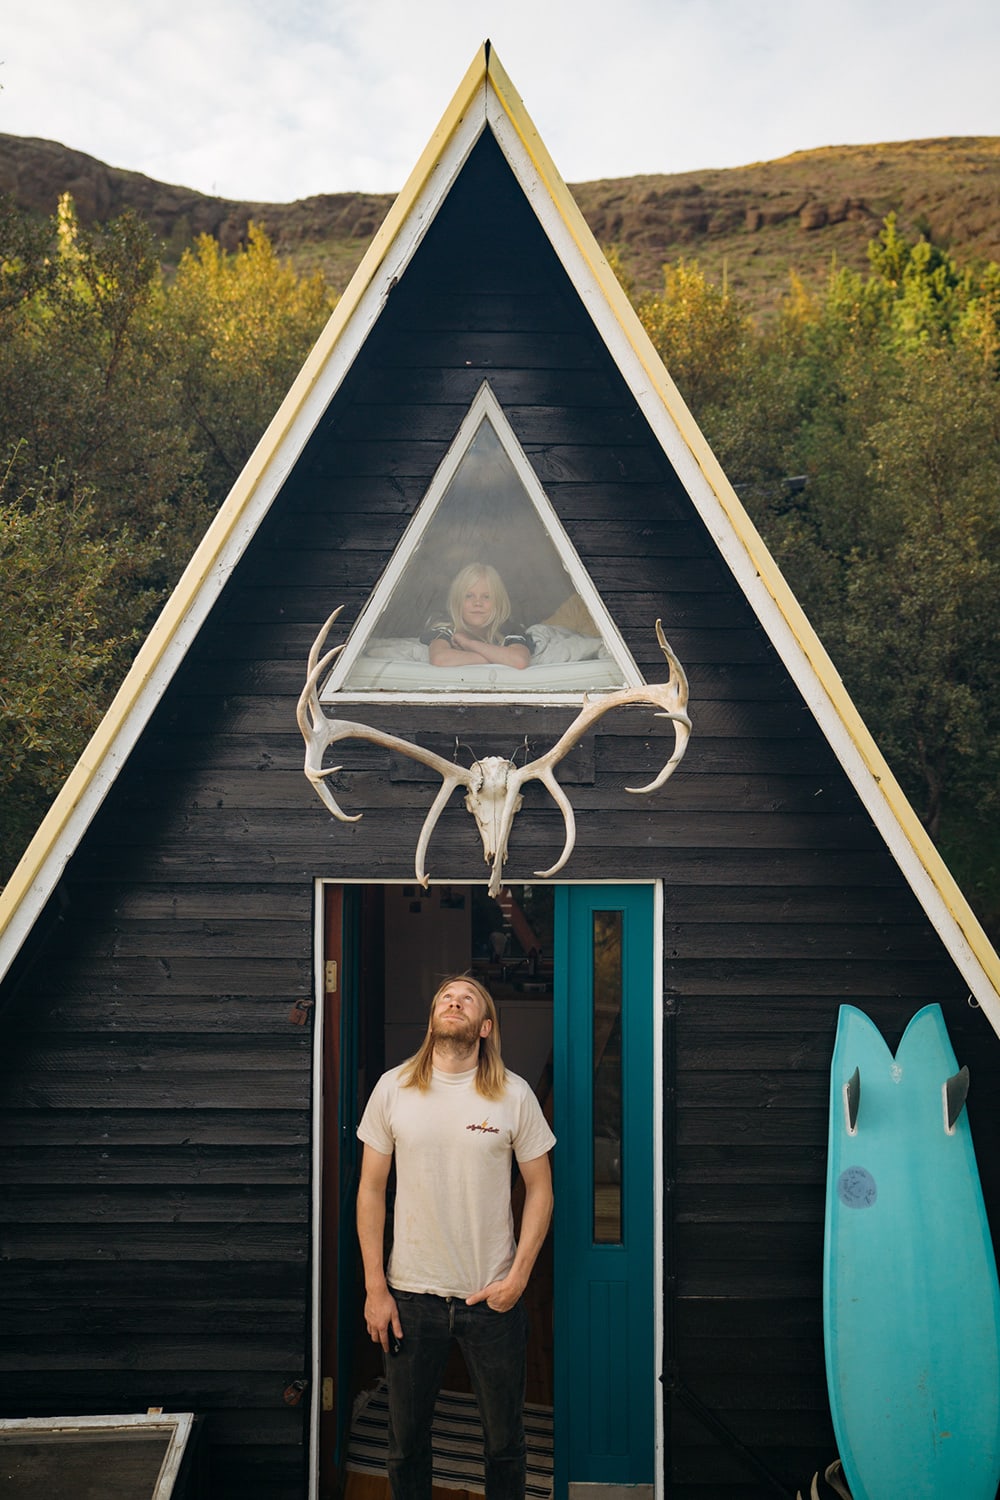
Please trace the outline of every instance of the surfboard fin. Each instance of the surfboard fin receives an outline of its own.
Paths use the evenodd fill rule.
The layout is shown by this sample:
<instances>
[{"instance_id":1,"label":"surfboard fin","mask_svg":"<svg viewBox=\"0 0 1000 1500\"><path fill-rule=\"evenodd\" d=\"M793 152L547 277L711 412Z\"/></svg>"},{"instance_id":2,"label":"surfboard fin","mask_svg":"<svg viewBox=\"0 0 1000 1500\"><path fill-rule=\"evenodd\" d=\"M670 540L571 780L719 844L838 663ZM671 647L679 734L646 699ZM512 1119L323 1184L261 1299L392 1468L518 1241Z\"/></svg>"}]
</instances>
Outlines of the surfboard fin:
<instances>
[{"instance_id":1,"label":"surfboard fin","mask_svg":"<svg viewBox=\"0 0 1000 1500\"><path fill-rule=\"evenodd\" d=\"M857 1066L845 1086L845 1098L849 1131L852 1135L856 1133L860 1102L861 1091L860 1070Z\"/></svg>"},{"instance_id":2,"label":"surfboard fin","mask_svg":"<svg viewBox=\"0 0 1000 1500\"><path fill-rule=\"evenodd\" d=\"M944 1086L947 1129L951 1133L965 1106L970 1086L970 1076L968 1066L963 1066L957 1073L948 1078Z\"/></svg>"}]
</instances>

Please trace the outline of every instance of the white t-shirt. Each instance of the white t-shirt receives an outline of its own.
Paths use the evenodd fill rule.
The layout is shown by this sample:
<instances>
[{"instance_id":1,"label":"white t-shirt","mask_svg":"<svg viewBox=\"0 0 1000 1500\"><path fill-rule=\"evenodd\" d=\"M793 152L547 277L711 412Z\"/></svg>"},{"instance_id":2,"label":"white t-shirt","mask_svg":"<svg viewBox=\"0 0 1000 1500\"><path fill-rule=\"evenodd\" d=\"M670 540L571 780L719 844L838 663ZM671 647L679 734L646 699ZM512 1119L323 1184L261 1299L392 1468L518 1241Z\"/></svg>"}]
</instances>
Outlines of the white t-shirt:
<instances>
[{"instance_id":1,"label":"white t-shirt","mask_svg":"<svg viewBox=\"0 0 1000 1500\"><path fill-rule=\"evenodd\" d=\"M400 1290L465 1298L506 1275L515 1255L511 1202L511 1154L524 1163L545 1154L555 1141L532 1090L522 1078L507 1072L505 1093L500 1100L485 1099L475 1088L476 1069L453 1075L434 1068L431 1086L425 1091L400 1085L400 1075L410 1066L405 1063L383 1075L373 1091L357 1131L360 1140L386 1156L395 1153L397 1182L391 1254L387 1273L390 1284Z\"/></svg>"}]
</instances>

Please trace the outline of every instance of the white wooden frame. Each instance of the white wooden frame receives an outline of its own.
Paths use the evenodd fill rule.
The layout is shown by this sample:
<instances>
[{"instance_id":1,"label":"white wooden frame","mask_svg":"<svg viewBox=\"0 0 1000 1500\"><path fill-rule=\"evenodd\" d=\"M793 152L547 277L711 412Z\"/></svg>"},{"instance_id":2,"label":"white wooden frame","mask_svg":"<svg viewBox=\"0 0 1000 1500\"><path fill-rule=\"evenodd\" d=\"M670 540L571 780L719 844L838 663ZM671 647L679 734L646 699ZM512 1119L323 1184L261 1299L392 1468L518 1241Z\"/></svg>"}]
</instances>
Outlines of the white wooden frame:
<instances>
[{"instance_id":1,"label":"white wooden frame","mask_svg":"<svg viewBox=\"0 0 1000 1500\"><path fill-rule=\"evenodd\" d=\"M645 681L554 509L487 379L482 382L447 452L401 538L379 582L361 610L341 654L320 695L321 701L364 702L446 703L580 704L585 691L518 691L500 686L478 691L446 687L442 690L386 691L343 687L426 533L468 449L484 421L490 422L567 574L591 616L621 674L621 687L642 686Z\"/></svg>"},{"instance_id":2,"label":"white wooden frame","mask_svg":"<svg viewBox=\"0 0 1000 1500\"><path fill-rule=\"evenodd\" d=\"M166 1448L155 1484L146 1500L170 1500L194 1423L194 1413L96 1415L96 1416L0 1419L0 1453L6 1443L42 1438L69 1443L82 1438L106 1435L112 1440L116 1437L127 1438L132 1435L149 1436L159 1435L166 1438Z\"/></svg>"}]
</instances>

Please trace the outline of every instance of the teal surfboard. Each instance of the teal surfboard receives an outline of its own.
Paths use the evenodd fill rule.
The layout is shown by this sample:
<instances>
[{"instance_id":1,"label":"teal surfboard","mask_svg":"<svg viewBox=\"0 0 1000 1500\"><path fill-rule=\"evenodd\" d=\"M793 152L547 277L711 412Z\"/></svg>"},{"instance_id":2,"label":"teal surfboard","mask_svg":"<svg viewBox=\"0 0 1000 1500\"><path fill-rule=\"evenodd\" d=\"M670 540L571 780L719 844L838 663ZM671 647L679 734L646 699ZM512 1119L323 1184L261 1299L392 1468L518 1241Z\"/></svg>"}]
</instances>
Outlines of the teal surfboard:
<instances>
[{"instance_id":1,"label":"teal surfboard","mask_svg":"<svg viewBox=\"0 0 1000 1500\"><path fill-rule=\"evenodd\" d=\"M841 1007L831 1075L824 1284L824 1324L828 1387L840 1458L855 1500L994 1500L1000 1478L1000 1288L966 1110L967 1070L959 1070L939 1005L929 1005L913 1016L894 1058L871 1019L855 1007Z\"/></svg>"}]
</instances>

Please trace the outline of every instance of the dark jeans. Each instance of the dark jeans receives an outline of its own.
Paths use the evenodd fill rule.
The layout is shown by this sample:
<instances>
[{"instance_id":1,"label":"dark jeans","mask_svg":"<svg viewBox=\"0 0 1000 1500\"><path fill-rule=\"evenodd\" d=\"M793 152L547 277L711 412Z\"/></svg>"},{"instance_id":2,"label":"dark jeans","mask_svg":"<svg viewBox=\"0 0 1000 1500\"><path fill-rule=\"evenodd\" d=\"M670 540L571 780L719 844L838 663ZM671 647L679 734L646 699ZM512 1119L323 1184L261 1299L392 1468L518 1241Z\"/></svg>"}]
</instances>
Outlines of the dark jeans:
<instances>
[{"instance_id":1,"label":"dark jeans","mask_svg":"<svg viewBox=\"0 0 1000 1500\"><path fill-rule=\"evenodd\" d=\"M469 1307L462 1299L395 1291L403 1335L400 1352L386 1358L389 1400L388 1467L393 1500L430 1500L432 1485L431 1427L434 1407L453 1337L461 1348L479 1408L484 1435L486 1500L524 1500L526 1471L523 1408L525 1389L527 1318L521 1301L506 1313L497 1313L482 1303Z\"/></svg>"}]
</instances>

